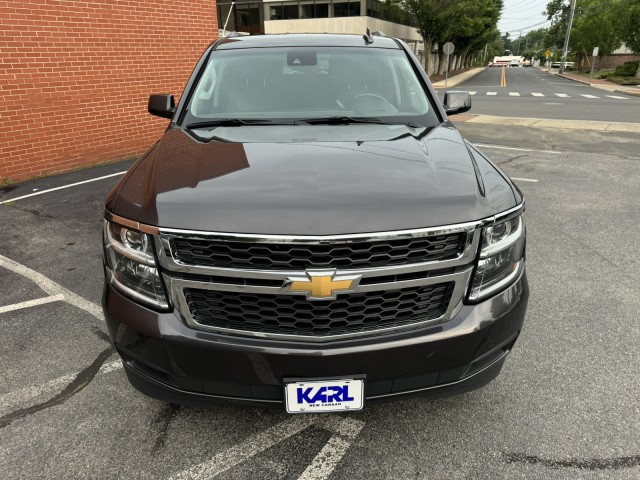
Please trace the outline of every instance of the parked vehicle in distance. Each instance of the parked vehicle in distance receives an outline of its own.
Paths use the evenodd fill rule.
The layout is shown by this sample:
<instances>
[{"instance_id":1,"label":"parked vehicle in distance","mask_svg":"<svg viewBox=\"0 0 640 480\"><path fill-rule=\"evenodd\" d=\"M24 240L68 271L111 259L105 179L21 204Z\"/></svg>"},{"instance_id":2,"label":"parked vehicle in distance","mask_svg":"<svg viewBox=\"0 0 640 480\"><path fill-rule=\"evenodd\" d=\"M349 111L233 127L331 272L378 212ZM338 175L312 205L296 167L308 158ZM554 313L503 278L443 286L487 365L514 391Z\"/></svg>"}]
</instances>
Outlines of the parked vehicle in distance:
<instances>
[{"instance_id":1,"label":"parked vehicle in distance","mask_svg":"<svg viewBox=\"0 0 640 480\"><path fill-rule=\"evenodd\" d=\"M480 387L497 377L522 328L529 294L525 268L524 197L508 176L463 137L447 117L470 110L472 100L467 92L446 91L442 104L417 58L402 41L382 36L324 35L229 36L210 45L199 60L176 107L173 95L150 95L148 112L171 120L162 138L130 168L105 200L103 308L108 331L131 383L143 393L168 402L192 405L226 402L279 406L292 413L360 410L366 402L412 394L452 395Z\"/></svg>"},{"instance_id":2,"label":"parked vehicle in distance","mask_svg":"<svg viewBox=\"0 0 640 480\"><path fill-rule=\"evenodd\" d=\"M560 67L562 63L561 61L555 61L551 63L551 67L554 68L560 68ZM564 64L565 68L568 67L572 67L574 66L574 62L565 61Z\"/></svg>"}]
</instances>

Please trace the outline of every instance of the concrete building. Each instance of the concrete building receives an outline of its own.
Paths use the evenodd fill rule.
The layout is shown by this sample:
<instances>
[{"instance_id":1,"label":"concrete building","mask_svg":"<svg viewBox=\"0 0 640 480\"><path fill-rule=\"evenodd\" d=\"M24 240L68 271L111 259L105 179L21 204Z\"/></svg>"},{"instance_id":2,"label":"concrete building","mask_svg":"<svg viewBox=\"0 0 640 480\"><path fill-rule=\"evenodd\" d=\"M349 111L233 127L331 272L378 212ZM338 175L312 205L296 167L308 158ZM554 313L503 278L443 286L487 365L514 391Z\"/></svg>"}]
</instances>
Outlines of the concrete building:
<instances>
[{"instance_id":1,"label":"concrete building","mask_svg":"<svg viewBox=\"0 0 640 480\"><path fill-rule=\"evenodd\" d=\"M240 1L235 3L235 8L231 10L231 0L219 0L218 5L218 16L221 29L228 17L227 31L236 31L254 34L259 33L273 34L290 33L318 33L363 34L368 27L372 32L381 31L387 35L403 39L418 53L422 51L422 38L416 29L398 22L391 11L379 0L284 0Z\"/></svg>"}]
</instances>

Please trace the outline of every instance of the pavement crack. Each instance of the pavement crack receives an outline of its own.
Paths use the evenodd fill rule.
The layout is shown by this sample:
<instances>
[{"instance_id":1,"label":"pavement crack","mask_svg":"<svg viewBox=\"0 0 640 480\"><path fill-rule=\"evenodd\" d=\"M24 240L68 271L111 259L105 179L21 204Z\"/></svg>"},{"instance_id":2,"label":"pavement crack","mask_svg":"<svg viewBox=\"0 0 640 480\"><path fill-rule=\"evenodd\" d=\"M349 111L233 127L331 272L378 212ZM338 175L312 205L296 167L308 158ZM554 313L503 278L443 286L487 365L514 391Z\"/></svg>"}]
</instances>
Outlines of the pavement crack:
<instances>
[{"instance_id":1,"label":"pavement crack","mask_svg":"<svg viewBox=\"0 0 640 480\"><path fill-rule=\"evenodd\" d=\"M59 393L50 399L46 401L32 406L17 410L1 417L0 418L0 429L2 429L16 420L38 412L53 406L60 405L89 385L104 363L114 352L113 347L109 347L102 351L90 365L78 373L76 377Z\"/></svg>"},{"instance_id":2,"label":"pavement crack","mask_svg":"<svg viewBox=\"0 0 640 480\"><path fill-rule=\"evenodd\" d=\"M16 203L12 202L8 202L4 204L4 205L21 211L35 215L42 218L49 218L53 219L57 217L55 217L50 215L39 211L39 210L30 209L23 207L18 206Z\"/></svg>"},{"instance_id":3,"label":"pavement crack","mask_svg":"<svg viewBox=\"0 0 640 480\"><path fill-rule=\"evenodd\" d=\"M587 470L614 470L626 468L631 468L640 466L640 455L620 457L608 458L576 459L556 460L543 458L535 455L529 455L522 453L503 453L506 463L521 463L539 465L554 469L573 468Z\"/></svg>"},{"instance_id":4,"label":"pavement crack","mask_svg":"<svg viewBox=\"0 0 640 480\"><path fill-rule=\"evenodd\" d=\"M153 421L153 425L159 429L154 445L152 449L152 454L155 455L163 449L167 441L169 429L173 420L178 413L181 407L175 404L164 404Z\"/></svg>"},{"instance_id":5,"label":"pavement crack","mask_svg":"<svg viewBox=\"0 0 640 480\"><path fill-rule=\"evenodd\" d=\"M100 339L108 343L109 344L111 344L111 340L109 336L106 332L101 329L97 327L93 327L93 333Z\"/></svg>"},{"instance_id":6,"label":"pavement crack","mask_svg":"<svg viewBox=\"0 0 640 480\"><path fill-rule=\"evenodd\" d=\"M502 162L500 162L500 165L504 165L508 163L512 162L520 158L526 157L530 155L526 154L522 154L517 156L509 158L506 160Z\"/></svg>"}]
</instances>

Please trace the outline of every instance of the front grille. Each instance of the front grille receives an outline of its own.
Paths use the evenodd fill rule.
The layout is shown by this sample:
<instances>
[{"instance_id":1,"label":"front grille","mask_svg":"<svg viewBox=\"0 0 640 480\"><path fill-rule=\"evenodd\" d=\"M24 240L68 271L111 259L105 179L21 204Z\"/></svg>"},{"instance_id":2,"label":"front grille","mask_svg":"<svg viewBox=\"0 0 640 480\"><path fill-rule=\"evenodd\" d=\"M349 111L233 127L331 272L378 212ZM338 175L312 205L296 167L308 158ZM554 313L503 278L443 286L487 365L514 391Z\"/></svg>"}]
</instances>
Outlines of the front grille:
<instances>
[{"instance_id":1,"label":"front grille","mask_svg":"<svg viewBox=\"0 0 640 480\"><path fill-rule=\"evenodd\" d=\"M247 269L277 269L300 270L312 268L366 268L383 267L431 261L441 261L455 258L463 253L468 235L463 231L452 234L376 241L361 241L355 240L348 243L317 244L287 243L251 243L228 241L213 239L198 239L175 237L170 238L170 247L173 257L183 264L199 266Z\"/></svg>"},{"instance_id":2,"label":"front grille","mask_svg":"<svg viewBox=\"0 0 640 480\"><path fill-rule=\"evenodd\" d=\"M193 320L200 325L247 332L320 337L365 332L408 325L438 318L445 314L453 291L454 281L440 284L392 290L338 295L336 300L310 301L303 296L290 296L218 291L188 288L184 289L185 298Z\"/></svg>"}]
</instances>

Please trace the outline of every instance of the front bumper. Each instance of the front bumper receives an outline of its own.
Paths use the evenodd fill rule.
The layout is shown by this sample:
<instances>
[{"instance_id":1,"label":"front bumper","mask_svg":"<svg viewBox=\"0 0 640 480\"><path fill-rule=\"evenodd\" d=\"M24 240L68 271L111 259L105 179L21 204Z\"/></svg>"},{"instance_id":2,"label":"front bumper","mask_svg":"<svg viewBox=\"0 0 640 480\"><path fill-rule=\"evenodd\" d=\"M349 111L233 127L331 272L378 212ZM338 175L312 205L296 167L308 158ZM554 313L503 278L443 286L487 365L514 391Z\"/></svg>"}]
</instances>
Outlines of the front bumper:
<instances>
[{"instance_id":1,"label":"front bumper","mask_svg":"<svg viewBox=\"0 0 640 480\"><path fill-rule=\"evenodd\" d=\"M110 337L123 360L126 372L132 384L145 394L169 402L196 405L224 402L276 405L283 404L283 378L340 378L365 374L365 397L369 401L409 394L451 395L478 388L492 380L500 371L505 357L515 342L523 324L529 293L526 272L506 290L476 305L466 305L447 323L404 332L320 344L231 336L190 329L173 313L158 313L132 301L107 284L104 289L103 306Z\"/></svg>"}]
</instances>

